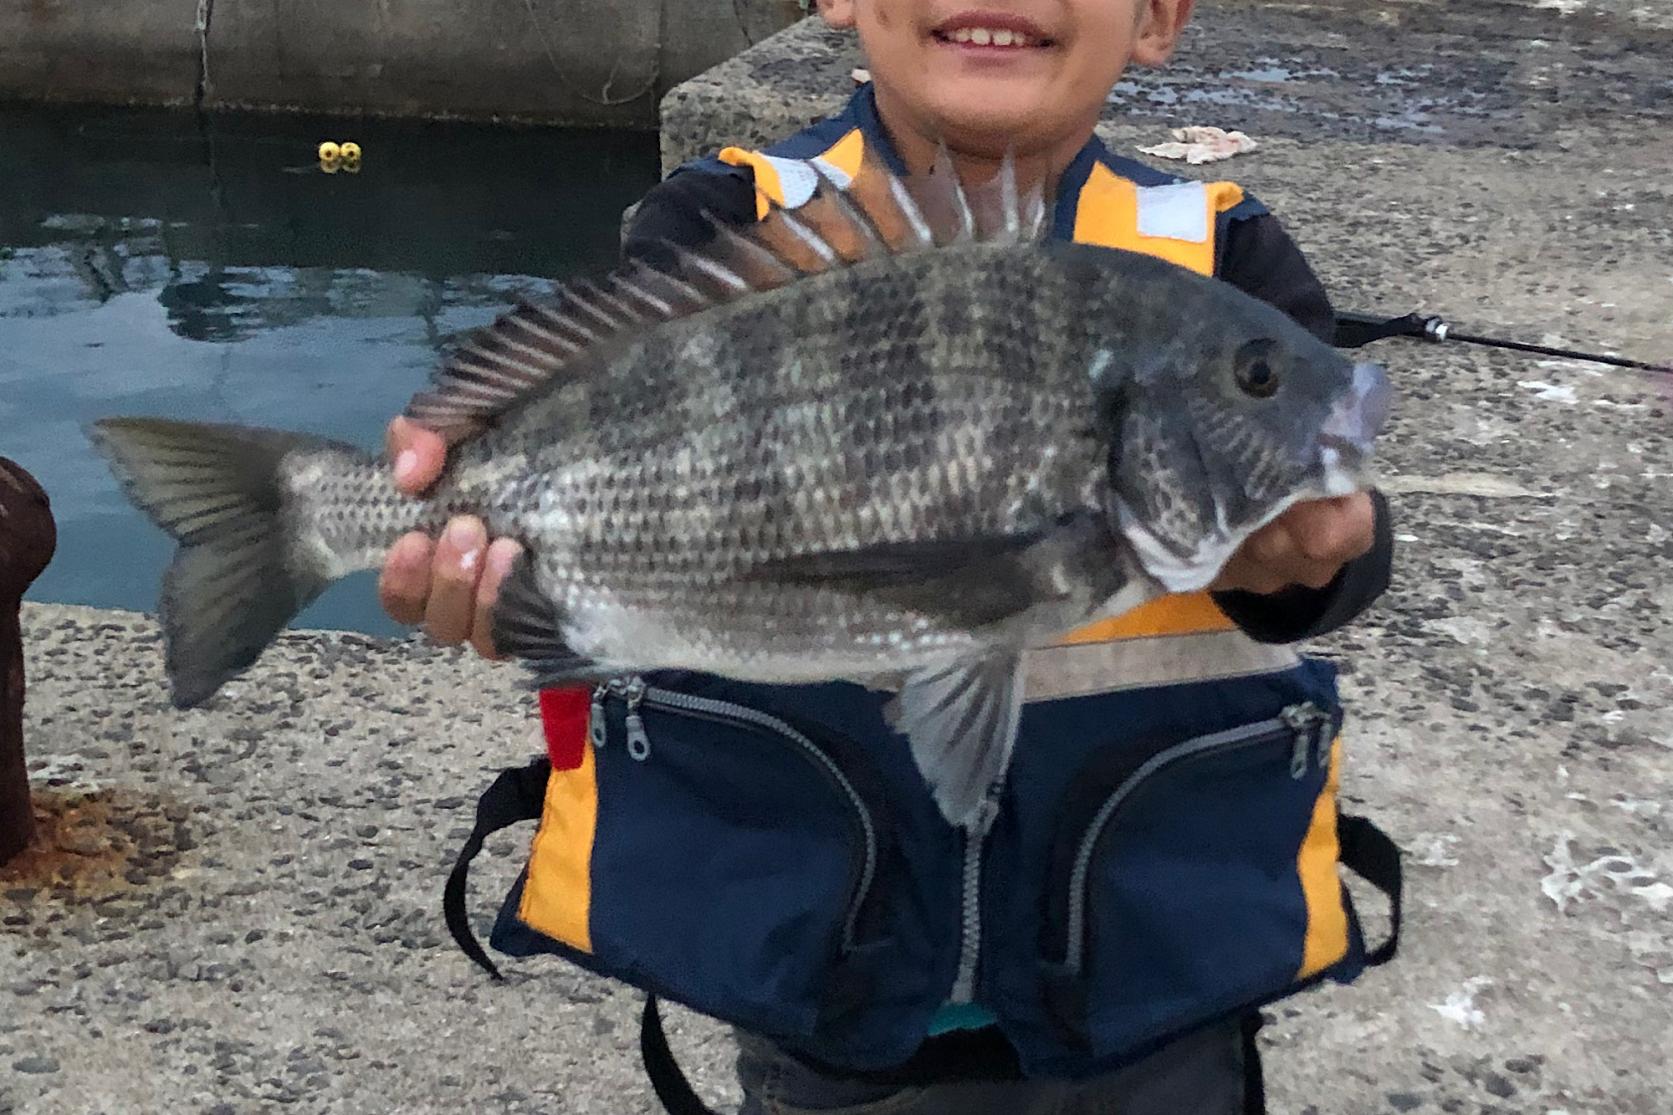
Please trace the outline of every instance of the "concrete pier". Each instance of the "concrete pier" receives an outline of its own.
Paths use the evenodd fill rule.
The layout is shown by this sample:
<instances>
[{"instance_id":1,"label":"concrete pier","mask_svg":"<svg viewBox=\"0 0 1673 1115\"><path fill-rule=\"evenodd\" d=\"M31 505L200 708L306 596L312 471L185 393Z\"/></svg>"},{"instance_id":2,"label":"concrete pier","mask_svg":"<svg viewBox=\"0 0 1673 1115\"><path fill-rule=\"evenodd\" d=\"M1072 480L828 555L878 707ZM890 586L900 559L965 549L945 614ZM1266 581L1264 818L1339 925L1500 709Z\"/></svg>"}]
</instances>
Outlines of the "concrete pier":
<instances>
[{"instance_id":1,"label":"concrete pier","mask_svg":"<svg viewBox=\"0 0 1673 1115\"><path fill-rule=\"evenodd\" d=\"M1395 588L1374 614L1317 649L1342 663L1350 708L1343 787L1350 807L1383 823L1409 850L1407 946L1393 967L1277 1005L1265 1039L1273 1115L1661 1115L1673 1094L1673 715L1673 385L1654 377L1461 346L1386 342L1374 348L1401 392L1383 466L1401 539ZM210 707L180 713L167 707L156 625L140 615L30 604L23 611L32 692L26 727L38 794L75 798L109 820L75 883L0 878L0 1113L325 1111L334 1112L654 1113L635 1051L637 996L556 961L509 963L509 984L491 985L453 950L439 919L439 889L481 786L538 747L518 671L413 643L296 632ZM1673 355L1673 200L1664 135L1673 118L1673 17L1663 5L1508 1L1273 4L1206 4L1175 68L1124 85L1102 128L1118 150L1165 139L1167 127L1201 123L1243 128L1263 144L1258 152L1187 173L1240 179L1284 218L1344 308L1443 312L1460 329L1666 360ZM763 45L666 97L665 157L785 133L840 102L851 87L852 43L807 25ZM676 1049L711 1103L735 1101L725 1030L682 1011L671 1023ZM520 864L527 829L491 841L472 886L479 926Z\"/></svg>"},{"instance_id":2,"label":"concrete pier","mask_svg":"<svg viewBox=\"0 0 1673 1115\"><path fill-rule=\"evenodd\" d=\"M655 127L657 100L674 85L769 36L802 14L796 0L630 0L497 0L463 5L442 0L382 0L378 3L271 4L244 0L147 0L119 5L92 0L35 0L0 6L0 99L127 104L199 105L207 109L274 109L332 113L536 121L546 123Z\"/></svg>"}]
</instances>

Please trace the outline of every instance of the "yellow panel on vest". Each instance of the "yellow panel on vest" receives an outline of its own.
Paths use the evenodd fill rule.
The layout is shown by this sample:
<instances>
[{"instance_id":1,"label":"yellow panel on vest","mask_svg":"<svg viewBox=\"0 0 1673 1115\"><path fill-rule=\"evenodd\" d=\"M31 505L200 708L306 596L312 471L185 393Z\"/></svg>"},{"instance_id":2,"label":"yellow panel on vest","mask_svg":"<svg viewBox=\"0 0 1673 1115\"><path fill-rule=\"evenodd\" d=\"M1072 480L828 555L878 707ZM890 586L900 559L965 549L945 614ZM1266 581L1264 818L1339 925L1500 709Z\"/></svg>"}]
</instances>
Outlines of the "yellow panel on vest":
<instances>
[{"instance_id":1,"label":"yellow panel on vest","mask_svg":"<svg viewBox=\"0 0 1673 1115\"><path fill-rule=\"evenodd\" d=\"M1207 275L1213 274L1215 258L1215 232L1218 215L1242 201L1243 193L1234 183L1218 182L1205 185L1201 194L1205 234L1201 241L1140 234L1140 187L1101 164L1095 165L1078 197L1074 241L1147 254Z\"/></svg>"},{"instance_id":2,"label":"yellow panel on vest","mask_svg":"<svg viewBox=\"0 0 1673 1115\"><path fill-rule=\"evenodd\" d=\"M1192 634L1233 630L1235 626L1206 592L1165 596L1118 616L1096 622L1073 632L1055 645L1066 645L1160 636Z\"/></svg>"},{"instance_id":3,"label":"yellow panel on vest","mask_svg":"<svg viewBox=\"0 0 1673 1115\"><path fill-rule=\"evenodd\" d=\"M532 844L526 880L518 917L535 930L585 952L591 952L590 929L591 856L597 827L598 798L594 749L589 745L583 747L581 766L570 770L552 770L548 781L540 826Z\"/></svg>"},{"instance_id":4,"label":"yellow panel on vest","mask_svg":"<svg viewBox=\"0 0 1673 1115\"><path fill-rule=\"evenodd\" d=\"M1340 738L1333 742L1325 785L1316 802L1310 825L1298 855L1297 868L1307 911L1307 923L1302 964L1297 979L1305 979L1336 963L1346 954L1348 946L1348 927L1338 866L1340 852L1337 831L1337 801L1341 752Z\"/></svg>"},{"instance_id":5,"label":"yellow panel on vest","mask_svg":"<svg viewBox=\"0 0 1673 1115\"><path fill-rule=\"evenodd\" d=\"M851 178L858 174L863 157L864 147L864 139L861 131L857 127L848 132L844 137L818 157L836 167Z\"/></svg>"}]
</instances>

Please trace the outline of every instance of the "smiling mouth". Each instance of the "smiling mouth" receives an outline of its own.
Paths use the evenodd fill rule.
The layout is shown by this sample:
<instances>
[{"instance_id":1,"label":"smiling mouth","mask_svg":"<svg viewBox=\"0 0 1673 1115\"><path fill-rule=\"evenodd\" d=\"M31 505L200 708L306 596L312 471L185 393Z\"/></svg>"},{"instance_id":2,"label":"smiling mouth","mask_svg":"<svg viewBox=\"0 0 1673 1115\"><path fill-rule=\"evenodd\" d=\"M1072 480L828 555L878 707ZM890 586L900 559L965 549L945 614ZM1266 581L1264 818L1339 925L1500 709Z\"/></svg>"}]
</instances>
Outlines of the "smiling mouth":
<instances>
[{"instance_id":1,"label":"smiling mouth","mask_svg":"<svg viewBox=\"0 0 1673 1115\"><path fill-rule=\"evenodd\" d=\"M1035 49L1052 46L1056 43L1031 22L1013 16L972 14L948 20L930 32L938 42L956 46L1014 50Z\"/></svg>"}]
</instances>

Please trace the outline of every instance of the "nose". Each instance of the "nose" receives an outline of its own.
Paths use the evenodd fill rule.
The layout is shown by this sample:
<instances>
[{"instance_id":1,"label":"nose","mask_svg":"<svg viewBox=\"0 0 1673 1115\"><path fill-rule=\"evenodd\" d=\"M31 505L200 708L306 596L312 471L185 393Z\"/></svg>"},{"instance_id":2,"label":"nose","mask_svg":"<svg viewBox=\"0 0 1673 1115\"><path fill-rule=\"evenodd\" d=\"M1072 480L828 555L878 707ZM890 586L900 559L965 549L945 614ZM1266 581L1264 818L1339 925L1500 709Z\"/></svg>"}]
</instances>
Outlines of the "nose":
<instances>
[{"instance_id":1,"label":"nose","mask_svg":"<svg viewBox=\"0 0 1673 1115\"><path fill-rule=\"evenodd\" d=\"M1351 388L1337 403L1328 417L1321 431L1326 439L1344 442L1363 452L1370 448L1370 444L1386 425L1392 408L1393 388L1381 366L1363 361L1354 365Z\"/></svg>"}]
</instances>

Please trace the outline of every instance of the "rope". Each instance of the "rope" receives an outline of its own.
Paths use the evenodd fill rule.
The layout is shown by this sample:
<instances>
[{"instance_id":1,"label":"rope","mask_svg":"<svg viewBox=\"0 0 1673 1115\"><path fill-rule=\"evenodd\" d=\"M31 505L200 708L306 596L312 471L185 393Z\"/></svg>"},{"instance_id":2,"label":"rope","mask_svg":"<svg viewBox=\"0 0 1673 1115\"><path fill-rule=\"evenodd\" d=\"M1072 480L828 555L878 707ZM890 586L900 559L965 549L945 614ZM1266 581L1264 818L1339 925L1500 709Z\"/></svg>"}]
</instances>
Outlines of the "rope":
<instances>
[{"instance_id":1,"label":"rope","mask_svg":"<svg viewBox=\"0 0 1673 1115\"><path fill-rule=\"evenodd\" d=\"M560 66L531 0L522 1L551 68L561 84L574 95L592 104L609 107L630 103L654 90L661 78L662 26L665 22L665 6L659 9L659 31L656 46L656 52L650 75L640 87L630 94L619 98L612 98L610 92L621 63L620 56L613 62L610 73L597 97L580 89L569 80Z\"/></svg>"}]
</instances>

